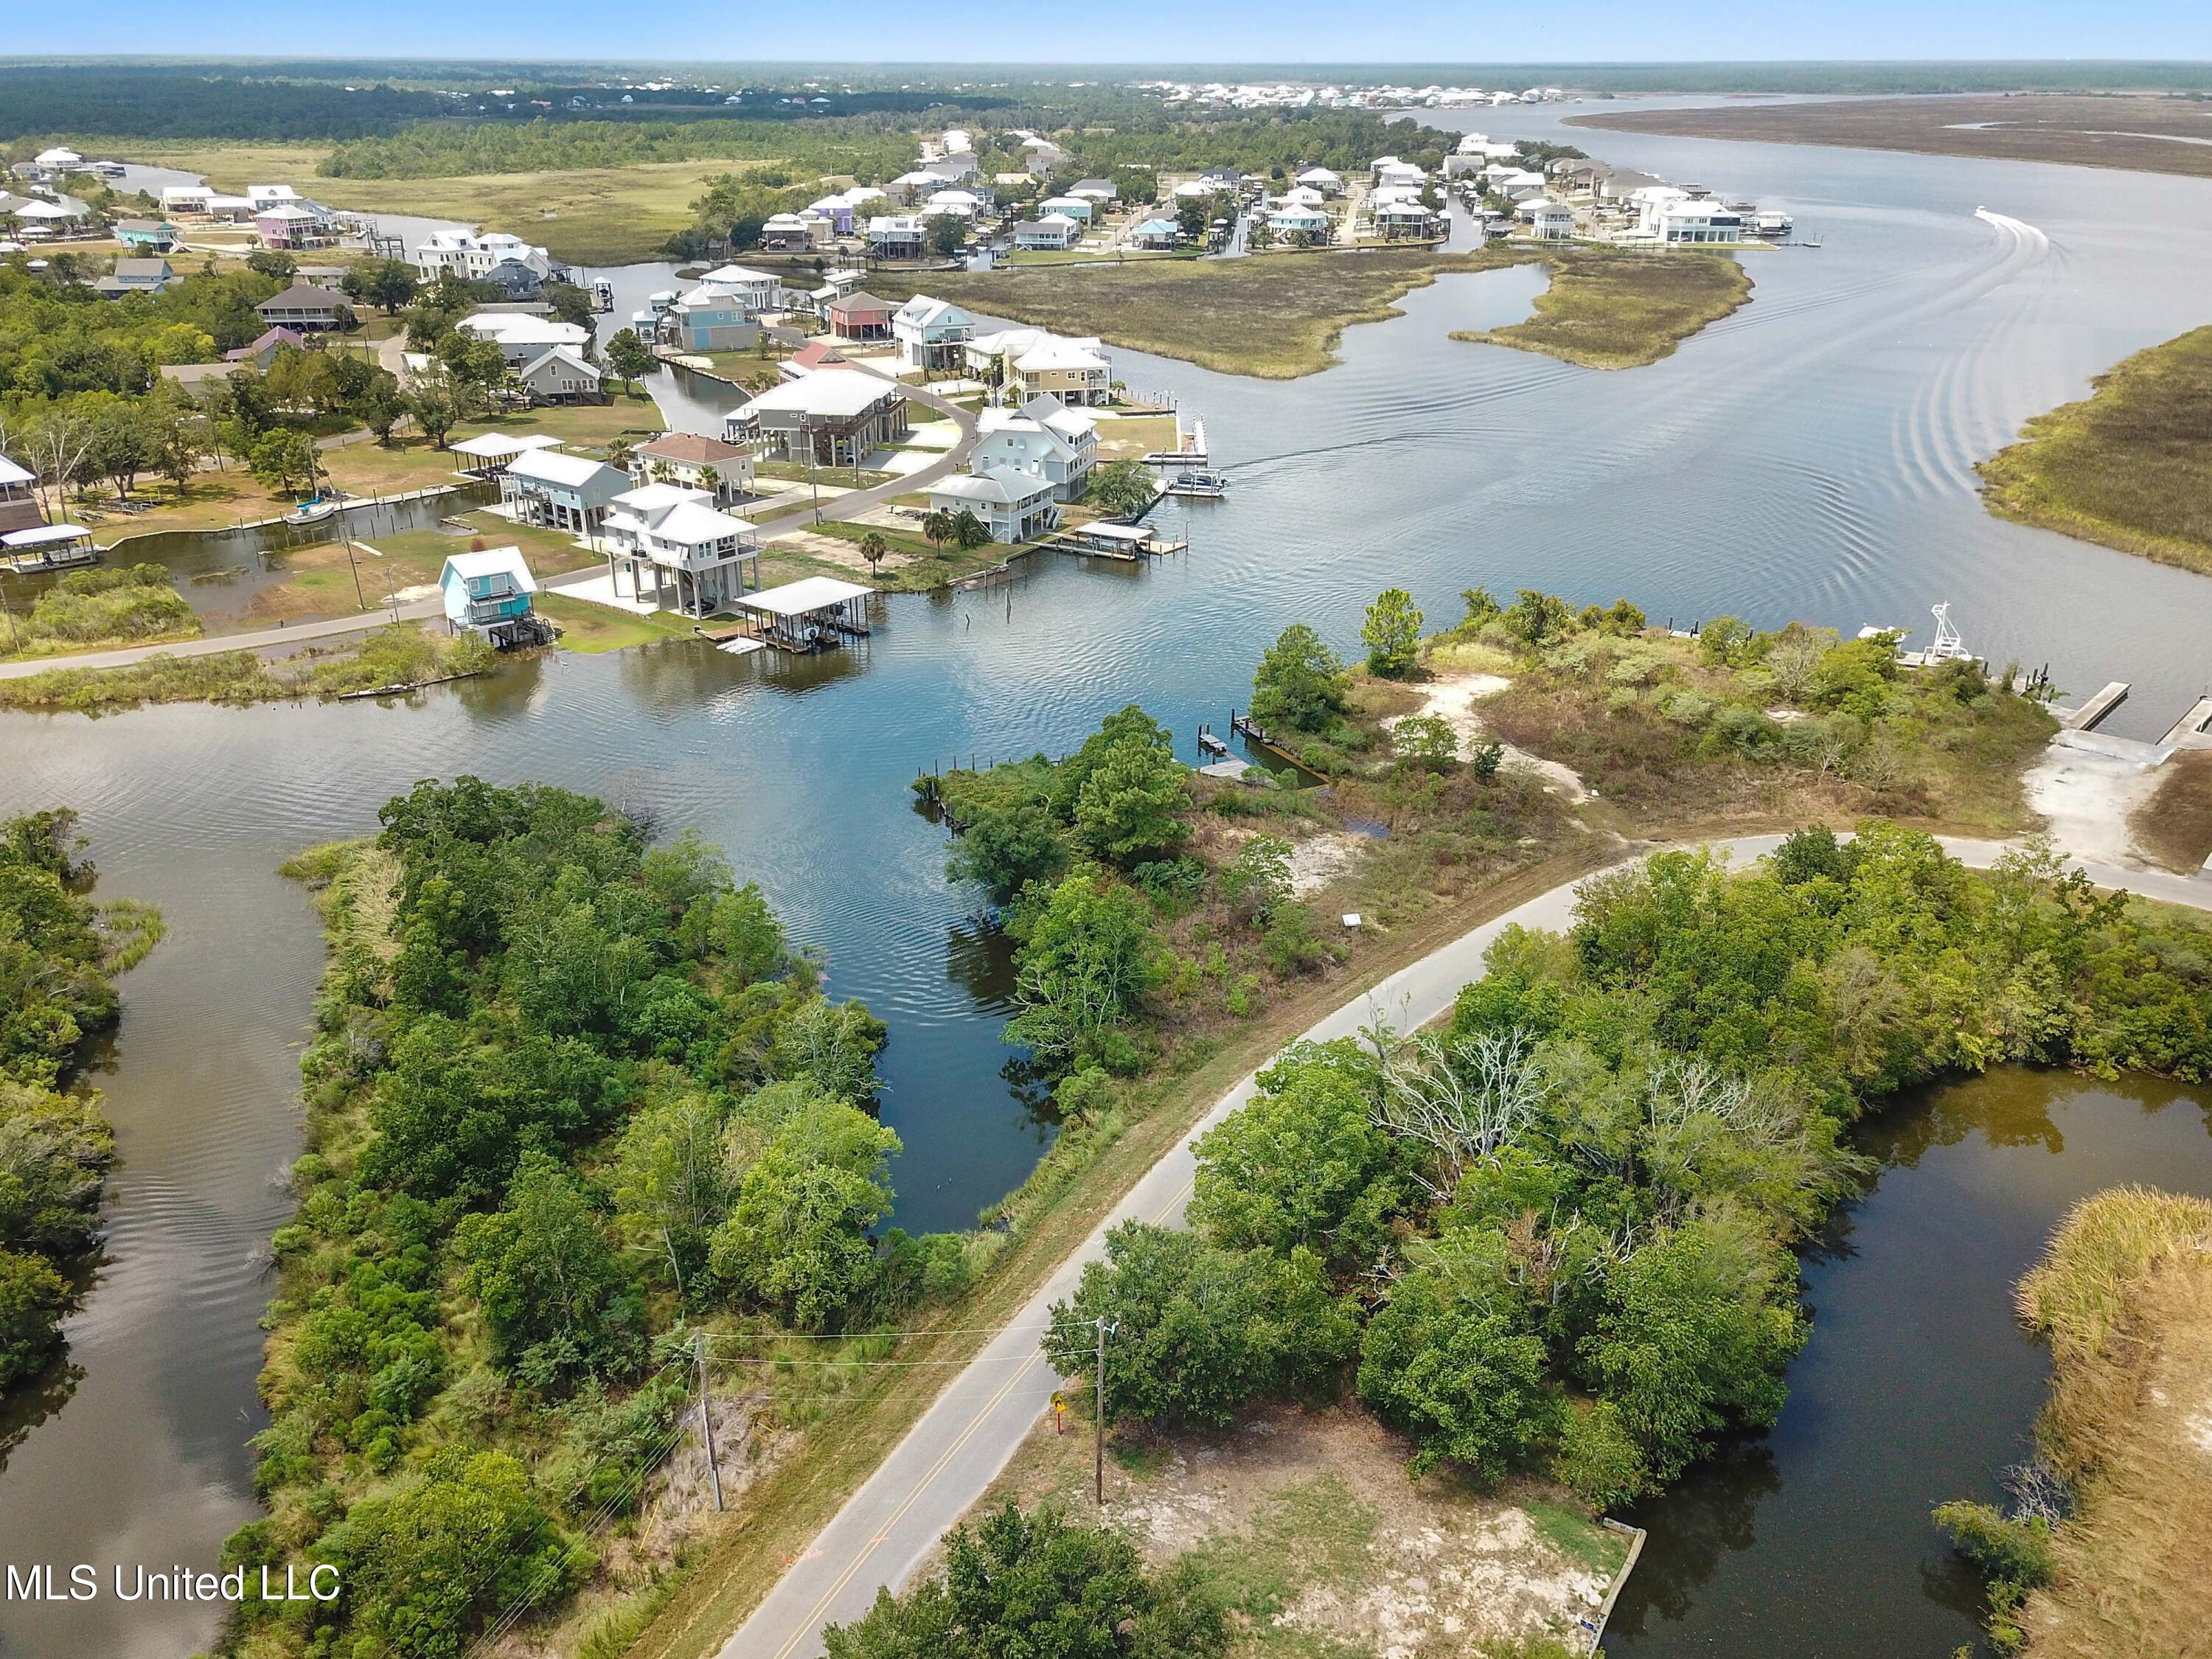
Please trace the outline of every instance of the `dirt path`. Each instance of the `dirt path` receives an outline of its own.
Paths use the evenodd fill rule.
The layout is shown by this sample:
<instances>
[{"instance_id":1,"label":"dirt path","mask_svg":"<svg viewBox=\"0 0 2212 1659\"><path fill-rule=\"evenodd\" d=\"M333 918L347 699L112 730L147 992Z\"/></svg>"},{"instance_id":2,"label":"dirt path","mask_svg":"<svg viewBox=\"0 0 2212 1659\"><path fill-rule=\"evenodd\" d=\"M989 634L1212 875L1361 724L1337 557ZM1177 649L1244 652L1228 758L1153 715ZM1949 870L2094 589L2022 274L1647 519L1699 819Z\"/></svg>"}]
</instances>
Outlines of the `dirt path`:
<instances>
[{"instance_id":1,"label":"dirt path","mask_svg":"<svg viewBox=\"0 0 2212 1659\"><path fill-rule=\"evenodd\" d=\"M1459 740L1459 757L1463 759L1492 738L1475 707L1481 699L1508 689L1510 681L1497 674L1445 670L1419 687L1425 700L1417 714L1441 717L1452 727ZM1504 765L1533 772L1544 778L1546 789L1576 805L1591 799L1592 793L1578 774L1564 764L1539 757L1510 744L1502 744ZM1395 727L1403 715L1385 720L1385 728Z\"/></svg>"}]
</instances>

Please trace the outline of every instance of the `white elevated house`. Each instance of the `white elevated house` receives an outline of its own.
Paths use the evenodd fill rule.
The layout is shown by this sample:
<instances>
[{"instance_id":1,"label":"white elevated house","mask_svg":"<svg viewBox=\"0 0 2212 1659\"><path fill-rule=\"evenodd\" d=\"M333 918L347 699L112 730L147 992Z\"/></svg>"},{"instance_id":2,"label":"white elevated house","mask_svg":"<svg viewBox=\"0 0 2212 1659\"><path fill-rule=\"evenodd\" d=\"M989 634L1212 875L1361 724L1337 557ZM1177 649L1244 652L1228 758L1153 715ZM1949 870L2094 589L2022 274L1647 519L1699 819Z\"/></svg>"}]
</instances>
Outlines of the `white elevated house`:
<instances>
[{"instance_id":1,"label":"white elevated house","mask_svg":"<svg viewBox=\"0 0 2212 1659\"><path fill-rule=\"evenodd\" d=\"M1671 245L1708 243L1736 243L1747 240L1745 214L1712 198L1686 198L1657 207L1644 221L1658 240Z\"/></svg>"},{"instance_id":2,"label":"white elevated house","mask_svg":"<svg viewBox=\"0 0 2212 1659\"><path fill-rule=\"evenodd\" d=\"M1070 193L1046 198L1036 204L1041 216L1058 214L1074 219L1087 226L1092 222L1095 210L1092 198Z\"/></svg>"},{"instance_id":3,"label":"white elevated house","mask_svg":"<svg viewBox=\"0 0 2212 1659\"><path fill-rule=\"evenodd\" d=\"M904 392L895 383L879 375L848 367L829 372L816 372L763 392L725 417L724 439L730 443L757 447L766 459L827 466L860 466L872 451L904 441L910 428Z\"/></svg>"},{"instance_id":4,"label":"white elevated house","mask_svg":"<svg viewBox=\"0 0 2212 1659\"><path fill-rule=\"evenodd\" d=\"M415 251L415 262L424 282L434 282L447 271L461 280L475 281L485 278L495 265L511 260L521 264L542 278L552 276L557 267L545 250L507 233L435 232Z\"/></svg>"},{"instance_id":5,"label":"white elevated house","mask_svg":"<svg viewBox=\"0 0 2212 1659\"><path fill-rule=\"evenodd\" d=\"M1117 199L1118 189L1110 180L1104 179L1090 179L1079 181L1069 188L1067 195L1093 202L1102 208L1109 206Z\"/></svg>"},{"instance_id":6,"label":"white elevated house","mask_svg":"<svg viewBox=\"0 0 2212 1659\"><path fill-rule=\"evenodd\" d=\"M215 192L210 185L164 185L160 191L160 204L164 216L198 216L208 214Z\"/></svg>"},{"instance_id":7,"label":"white elevated house","mask_svg":"<svg viewBox=\"0 0 2212 1659\"><path fill-rule=\"evenodd\" d=\"M1322 198L1329 198L1342 194L1345 186L1341 176L1329 168L1316 166L1304 170L1296 175L1295 184L1299 187L1316 191Z\"/></svg>"},{"instance_id":8,"label":"white elevated house","mask_svg":"<svg viewBox=\"0 0 2212 1659\"><path fill-rule=\"evenodd\" d=\"M697 288L734 302L734 307L749 319L776 310L784 279L774 273L732 264L711 270L698 278Z\"/></svg>"},{"instance_id":9,"label":"white elevated house","mask_svg":"<svg viewBox=\"0 0 2212 1659\"><path fill-rule=\"evenodd\" d=\"M485 311L475 313L456 324L456 331L496 343L510 369L520 370L558 347L575 357L585 358L590 349L592 331L585 326L526 313Z\"/></svg>"},{"instance_id":10,"label":"white elevated house","mask_svg":"<svg viewBox=\"0 0 2212 1659\"><path fill-rule=\"evenodd\" d=\"M966 510L981 521L994 542L1011 543L1029 540L1056 526L1060 520L1051 483L1047 479L1001 468L984 472L952 475L928 487L930 510L957 514Z\"/></svg>"},{"instance_id":11,"label":"white elevated house","mask_svg":"<svg viewBox=\"0 0 2212 1659\"><path fill-rule=\"evenodd\" d=\"M892 316L892 335L908 367L930 371L957 369L975 329L971 315L952 303L917 294L904 302Z\"/></svg>"},{"instance_id":12,"label":"white elevated house","mask_svg":"<svg viewBox=\"0 0 2212 1659\"><path fill-rule=\"evenodd\" d=\"M1516 216L1524 222L1531 236L1542 240L1563 240L1571 239L1575 230L1574 212L1569 205L1543 198L1533 198L1516 205Z\"/></svg>"},{"instance_id":13,"label":"white elevated house","mask_svg":"<svg viewBox=\"0 0 2212 1659\"><path fill-rule=\"evenodd\" d=\"M623 492L609 502L600 529L614 595L700 618L729 608L747 591L745 565L752 564L752 588L759 588L760 541L752 524L720 510L708 491L655 482Z\"/></svg>"},{"instance_id":14,"label":"white elevated house","mask_svg":"<svg viewBox=\"0 0 2212 1659\"><path fill-rule=\"evenodd\" d=\"M921 258L927 245L928 231L921 218L913 214L875 215L866 222L866 236L871 257L879 260L911 260Z\"/></svg>"},{"instance_id":15,"label":"white elevated house","mask_svg":"<svg viewBox=\"0 0 2212 1659\"><path fill-rule=\"evenodd\" d=\"M1404 161L1394 155L1377 158L1370 167L1371 181L1376 186L1409 185L1417 189L1427 181L1426 171L1416 164Z\"/></svg>"},{"instance_id":16,"label":"white elevated house","mask_svg":"<svg viewBox=\"0 0 2212 1659\"><path fill-rule=\"evenodd\" d=\"M1019 222L1012 228L1016 247L1034 250L1064 251L1073 246L1081 239L1082 225L1072 216L1056 212L1048 214L1038 220Z\"/></svg>"},{"instance_id":17,"label":"white elevated house","mask_svg":"<svg viewBox=\"0 0 2212 1659\"><path fill-rule=\"evenodd\" d=\"M1057 501L1072 501L1082 495L1097 461L1096 422L1090 416L1066 407L1049 394L1032 397L1017 409L984 409L978 416L978 441L968 465L976 474L1004 471L1046 483Z\"/></svg>"}]
</instances>

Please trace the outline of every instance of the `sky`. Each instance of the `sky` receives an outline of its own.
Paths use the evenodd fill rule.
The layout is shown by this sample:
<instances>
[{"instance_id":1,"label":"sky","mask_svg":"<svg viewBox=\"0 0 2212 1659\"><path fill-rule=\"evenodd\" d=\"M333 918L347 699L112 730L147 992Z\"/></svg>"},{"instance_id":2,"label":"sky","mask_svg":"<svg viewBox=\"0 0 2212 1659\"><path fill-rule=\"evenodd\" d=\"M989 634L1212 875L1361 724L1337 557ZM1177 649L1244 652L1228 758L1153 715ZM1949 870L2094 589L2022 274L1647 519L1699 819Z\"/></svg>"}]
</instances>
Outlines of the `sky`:
<instances>
[{"instance_id":1,"label":"sky","mask_svg":"<svg viewBox=\"0 0 2212 1659\"><path fill-rule=\"evenodd\" d=\"M1510 6L1402 0L1370 8L1294 0L1130 0L1103 6L949 7L895 0L841 0L836 4L780 8L722 0L660 0L641 12L597 0L386 0L367 6L301 7L295 0L109 0L92 14L21 0L0 0L6 54L263 54L611 59L683 56L702 62L842 61L972 63L1557 63L1823 59L2106 58L2212 59L2212 4L2204 0L1577 0L1571 6Z\"/></svg>"}]
</instances>

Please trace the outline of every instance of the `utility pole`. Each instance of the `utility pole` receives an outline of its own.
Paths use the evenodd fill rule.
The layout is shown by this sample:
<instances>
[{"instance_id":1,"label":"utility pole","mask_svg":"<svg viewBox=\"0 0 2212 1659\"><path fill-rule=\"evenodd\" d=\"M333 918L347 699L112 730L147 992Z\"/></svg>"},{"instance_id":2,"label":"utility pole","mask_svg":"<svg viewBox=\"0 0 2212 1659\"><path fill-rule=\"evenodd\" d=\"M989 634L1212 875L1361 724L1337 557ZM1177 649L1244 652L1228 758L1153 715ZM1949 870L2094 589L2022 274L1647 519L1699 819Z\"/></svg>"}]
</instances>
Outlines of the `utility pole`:
<instances>
[{"instance_id":1,"label":"utility pole","mask_svg":"<svg viewBox=\"0 0 2212 1659\"><path fill-rule=\"evenodd\" d=\"M1102 1316L1095 1321L1097 1334L1094 1449L1094 1471L1096 1501L1102 1510L1103 1505L1103 1436L1105 1419L1105 1374L1106 1340L1109 1334L1118 1331L1118 1321L1111 1325Z\"/></svg>"},{"instance_id":2,"label":"utility pole","mask_svg":"<svg viewBox=\"0 0 2212 1659\"><path fill-rule=\"evenodd\" d=\"M704 1331L695 1334L694 1344L698 1371L701 1413L705 1448L715 1508L720 1513L724 1507L716 1455L707 1382L707 1339Z\"/></svg>"}]
</instances>

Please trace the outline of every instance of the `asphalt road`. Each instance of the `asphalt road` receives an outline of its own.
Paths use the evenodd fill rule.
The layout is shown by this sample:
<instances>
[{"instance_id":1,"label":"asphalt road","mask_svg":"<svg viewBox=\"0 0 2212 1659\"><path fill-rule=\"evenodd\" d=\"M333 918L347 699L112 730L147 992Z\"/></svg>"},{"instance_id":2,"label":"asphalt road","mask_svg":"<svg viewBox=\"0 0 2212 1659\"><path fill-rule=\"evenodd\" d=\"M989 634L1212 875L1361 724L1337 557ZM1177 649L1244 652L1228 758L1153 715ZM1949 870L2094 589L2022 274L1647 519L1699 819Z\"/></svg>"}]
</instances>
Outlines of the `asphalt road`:
<instances>
[{"instance_id":1,"label":"asphalt road","mask_svg":"<svg viewBox=\"0 0 2212 1659\"><path fill-rule=\"evenodd\" d=\"M1060 1384L1038 1348L1050 1306L1071 1296L1085 1265L1103 1255L1105 1231L1131 1218L1179 1225L1193 1185L1194 1140L1252 1097L1255 1079L1249 1075L1212 1107L1191 1133L1140 1179L1132 1192L1007 1327L951 1382L721 1650L718 1659L809 1659L823 1652L822 1628L863 1616L881 1586L896 1589L1004 1468ZM1483 954L1509 926L1562 929L1571 921L1577 884L1567 884L1516 907L1389 977L1368 994L1346 1005L1302 1035L1317 1042L1350 1036L1382 1017L1401 1030L1420 1026L1447 1010L1463 985L1481 975ZM2212 881L2084 864L2097 884L2212 910ZM1944 848L1972 868L1987 868L2005 849L2005 843L1943 839ZM1782 837L1768 835L1709 843L1742 865L1773 849Z\"/></svg>"}]
</instances>

